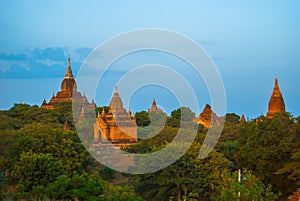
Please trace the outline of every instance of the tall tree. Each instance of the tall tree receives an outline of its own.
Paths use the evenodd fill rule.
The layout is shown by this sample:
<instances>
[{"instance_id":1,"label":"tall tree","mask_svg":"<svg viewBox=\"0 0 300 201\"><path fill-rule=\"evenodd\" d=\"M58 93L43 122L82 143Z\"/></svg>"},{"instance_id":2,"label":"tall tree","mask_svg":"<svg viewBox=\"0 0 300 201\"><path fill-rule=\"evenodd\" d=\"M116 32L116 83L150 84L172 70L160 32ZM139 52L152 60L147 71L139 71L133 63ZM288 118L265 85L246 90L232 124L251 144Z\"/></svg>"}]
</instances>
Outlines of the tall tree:
<instances>
[{"instance_id":1,"label":"tall tree","mask_svg":"<svg viewBox=\"0 0 300 201\"><path fill-rule=\"evenodd\" d=\"M31 151L26 153L21 154L20 159L14 166L13 171L13 176L16 180L20 184L24 185L26 189L31 190L33 186L41 185L46 186L55 180L57 176L61 175L65 173L64 167L61 162L53 157L53 155L40 153L38 154Z\"/></svg>"},{"instance_id":2,"label":"tall tree","mask_svg":"<svg viewBox=\"0 0 300 201\"><path fill-rule=\"evenodd\" d=\"M236 153L238 166L241 168L246 168L252 170L255 175L263 179L264 183L271 183L277 191L281 190L285 195L287 195L294 191L294 185L291 185L292 180L287 179L287 174L276 174L276 172L284 166L284 164L288 162L291 156L296 135L296 130L293 118L288 114L276 114L271 120L264 117L261 117L255 121L243 124L240 128L238 136L238 144Z\"/></svg>"},{"instance_id":3,"label":"tall tree","mask_svg":"<svg viewBox=\"0 0 300 201\"><path fill-rule=\"evenodd\" d=\"M280 193L276 194L271 191L272 188L271 185L266 186L257 178L248 171L244 169L243 174L241 179L239 180L237 171L232 174L224 170L222 176L223 177L222 181L223 183L216 188L216 194L212 196L212 201L226 201L230 200L247 201L259 200L266 201L272 201L276 200L280 197Z\"/></svg>"}]
</instances>

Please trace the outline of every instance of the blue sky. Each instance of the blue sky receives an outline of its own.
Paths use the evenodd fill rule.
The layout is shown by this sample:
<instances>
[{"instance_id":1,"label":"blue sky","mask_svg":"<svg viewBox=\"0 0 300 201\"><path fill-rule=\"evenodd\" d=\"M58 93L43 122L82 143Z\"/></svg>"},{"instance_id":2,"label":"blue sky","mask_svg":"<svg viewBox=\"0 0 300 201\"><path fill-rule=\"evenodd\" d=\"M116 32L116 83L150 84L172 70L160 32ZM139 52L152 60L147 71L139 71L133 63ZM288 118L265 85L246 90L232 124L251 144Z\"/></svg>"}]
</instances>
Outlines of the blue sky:
<instances>
[{"instance_id":1,"label":"blue sky","mask_svg":"<svg viewBox=\"0 0 300 201\"><path fill-rule=\"evenodd\" d=\"M268 101L273 87L275 77L279 78L280 87L285 99L286 109L296 116L300 116L300 96L298 87L300 86L300 1L190 1L186 2L166 1L90 1L86 2L82 1L6 1L1 1L0 14L0 109L6 109L11 107L13 103L22 101L27 103L40 105L44 97L48 100L52 96L52 91L57 92L65 72L68 54L70 55L74 74L76 74L85 58L93 49L106 40L118 34L136 29L149 28L156 28L169 29L185 35L195 41L206 50L215 63L222 77L226 92L228 112L245 113L246 117L253 118L266 113ZM168 93L153 88L142 90L134 96L130 107L136 110L145 109L150 106L153 97L156 97L158 103L168 111L175 109L177 105ZM107 105L115 83L111 82L108 91L95 97L98 105ZM197 96L201 96L199 106L202 110L206 102L210 102L208 95L204 92L196 91ZM154 54L148 54L150 59L142 55L137 55L139 62L147 62L160 58ZM119 74L111 72L107 74L107 80L117 80ZM120 65L132 65L130 58L122 61ZM192 80L195 84L199 80ZM167 63L172 66L172 62Z\"/></svg>"}]
</instances>

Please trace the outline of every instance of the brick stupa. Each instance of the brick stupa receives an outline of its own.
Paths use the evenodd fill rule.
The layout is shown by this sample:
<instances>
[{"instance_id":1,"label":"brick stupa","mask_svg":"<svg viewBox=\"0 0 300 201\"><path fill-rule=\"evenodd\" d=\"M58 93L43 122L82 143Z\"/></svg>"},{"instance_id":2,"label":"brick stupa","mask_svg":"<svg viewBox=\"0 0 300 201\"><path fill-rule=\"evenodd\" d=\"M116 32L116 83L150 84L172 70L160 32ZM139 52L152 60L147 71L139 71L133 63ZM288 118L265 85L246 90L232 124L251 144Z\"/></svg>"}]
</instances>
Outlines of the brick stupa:
<instances>
[{"instance_id":1,"label":"brick stupa","mask_svg":"<svg viewBox=\"0 0 300 201\"><path fill-rule=\"evenodd\" d=\"M277 113L281 113L285 112L285 104L283 98L283 97L279 88L278 84L278 80L276 77L275 82L274 88L268 105L268 111L266 115L267 118L271 118Z\"/></svg>"}]
</instances>

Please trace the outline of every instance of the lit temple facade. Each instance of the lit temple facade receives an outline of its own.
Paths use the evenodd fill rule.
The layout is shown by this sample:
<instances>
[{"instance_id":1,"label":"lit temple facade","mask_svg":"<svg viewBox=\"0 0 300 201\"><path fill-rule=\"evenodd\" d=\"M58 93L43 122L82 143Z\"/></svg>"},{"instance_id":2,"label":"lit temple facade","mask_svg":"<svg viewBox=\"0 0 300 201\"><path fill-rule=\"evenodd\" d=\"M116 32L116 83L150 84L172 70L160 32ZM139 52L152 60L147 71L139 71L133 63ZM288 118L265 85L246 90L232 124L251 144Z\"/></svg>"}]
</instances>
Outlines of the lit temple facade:
<instances>
[{"instance_id":1,"label":"lit temple facade","mask_svg":"<svg viewBox=\"0 0 300 201\"><path fill-rule=\"evenodd\" d=\"M112 143L116 146L124 144L128 144L137 142L137 127L135 118L131 115L130 111L126 112L124 108L123 109L123 104L118 92L118 88L116 87L112 98L110 102L109 111L106 113L103 108L101 115L99 112L94 125L94 145L104 144L108 144Z\"/></svg>"},{"instance_id":2,"label":"lit temple facade","mask_svg":"<svg viewBox=\"0 0 300 201\"><path fill-rule=\"evenodd\" d=\"M275 83L271 97L269 101L268 107L268 111L266 115L267 118L271 118L277 113L281 113L285 112L285 104L283 98L283 97L279 88L278 81L277 77L275 80Z\"/></svg>"},{"instance_id":3,"label":"lit temple facade","mask_svg":"<svg viewBox=\"0 0 300 201\"><path fill-rule=\"evenodd\" d=\"M42 108L49 109L53 109L58 106L59 103L70 102L74 101L79 103L84 107L88 107L95 108L95 104L93 100L92 103L89 103L85 95L83 95L78 91L77 90L77 85L72 72L70 62L70 58L68 58L68 66L63 80L61 84L61 89L56 95L53 93L52 97L48 103L47 103L45 99L44 100L41 106Z\"/></svg>"}]
</instances>

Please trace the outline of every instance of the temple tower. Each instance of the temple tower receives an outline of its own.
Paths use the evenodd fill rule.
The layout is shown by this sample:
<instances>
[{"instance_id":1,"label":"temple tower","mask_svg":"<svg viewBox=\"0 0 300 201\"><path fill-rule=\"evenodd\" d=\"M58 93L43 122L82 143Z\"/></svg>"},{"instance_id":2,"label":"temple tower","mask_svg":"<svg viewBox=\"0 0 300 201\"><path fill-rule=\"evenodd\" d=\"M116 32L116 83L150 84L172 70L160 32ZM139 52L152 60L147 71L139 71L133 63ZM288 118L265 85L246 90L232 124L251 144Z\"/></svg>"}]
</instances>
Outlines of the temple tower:
<instances>
[{"instance_id":1,"label":"temple tower","mask_svg":"<svg viewBox=\"0 0 300 201\"><path fill-rule=\"evenodd\" d=\"M148 112L150 113L151 112L163 112L162 109L158 108L156 102L155 98L152 103L152 104L151 108L148 108Z\"/></svg>"},{"instance_id":2,"label":"temple tower","mask_svg":"<svg viewBox=\"0 0 300 201\"><path fill-rule=\"evenodd\" d=\"M208 104L206 104L205 107L202 112L198 117L192 121L202 125L207 128L211 126L219 125L219 118L211 108L212 107Z\"/></svg>"},{"instance_id":3,"label":"temple tower","mask_svg":"<svg viewBox=\"0 0 300 201\"><path fill-rule=\"evenodd\" d=\"M107 113L103 109L101 113L97 115L96 121L94 125L94 144L96 145L113 143L114 145L119 146L126 144L137 143L137 127L135 118L131 116L130 111L126 112L126 111L123 107L123 103L120 96L119 97L118 88L116 87L111 100L110 103L109 109Z\"/></svg>"},{"instance_id":4,"label":"temple tower","mask_svg":"<svg viewBox=\"0 0 300 201\"><path fill-rule=\"evenodd\" d=\"M48 109L52 109L56 107L57 107L58 103L67 102L73 102L71 101L78 102L83 107L89 108L93 108L95 107L95 103L93 102L90 104L87 99L86 96L81 94L77 89L77 85L72 72L70 58L68 58L68 64L66 72L63 80L61 84L61 89L55 96L54 92L48 104L44 98L44 100L41 106L43 108Z\"/></svg>"},{"instance_id":5,"label":"temple tower","mask_svg":"<svg viewBox=\"0 0 300 201\"><path fill-rule=\"evenodd\" d=\"M279 88L278 81L277 77L275 80L275 83L274 87L268 106L268 111L266 115L267 118L271 118L277 113L281 113L285 112L285 104L283 98L283 97Z\"/></svg>"}]
</instances>

